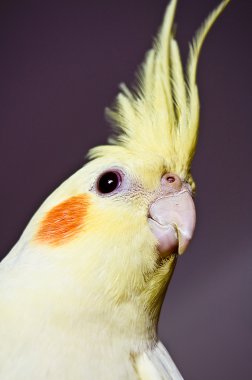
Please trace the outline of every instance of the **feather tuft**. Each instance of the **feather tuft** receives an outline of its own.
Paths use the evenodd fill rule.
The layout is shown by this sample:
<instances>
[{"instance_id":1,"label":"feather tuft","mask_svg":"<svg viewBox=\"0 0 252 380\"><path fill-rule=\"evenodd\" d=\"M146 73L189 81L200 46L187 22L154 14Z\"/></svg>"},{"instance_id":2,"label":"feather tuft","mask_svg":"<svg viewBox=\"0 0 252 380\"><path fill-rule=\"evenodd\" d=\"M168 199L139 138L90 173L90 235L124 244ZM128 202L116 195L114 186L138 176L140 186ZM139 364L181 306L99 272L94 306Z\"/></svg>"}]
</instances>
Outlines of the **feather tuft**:
<instances>
[{"instance_id":1,"label":"feather tuft","mask_svg":"<svg viewBox=\"0 0 252 380\"><path fill-rule=\"evenodd\" d=\"M210 14L197 32L190 47L186 72L184 73L178 45L173 34L173 26L177 0L172 0L167 8L162 25L151 49L146 55L145 59L137 75L137 85L134 91L130 91L125 84L120 84L120 91L112 108L106 109L106 116L114 127L116 134L109 139L109 143L122 147L128 151L144 158L148 153L162 157L168 170L176 173L183 178L188 178L192 159L194 155L197 140L199 120L199 99L196 81L196 74L199 55L205 38L213 24L230 0L225 0ZM110 149L103 147L98 147L91 150L88 157L95 158L108 153Z\"/></svg>"}]
</instances>

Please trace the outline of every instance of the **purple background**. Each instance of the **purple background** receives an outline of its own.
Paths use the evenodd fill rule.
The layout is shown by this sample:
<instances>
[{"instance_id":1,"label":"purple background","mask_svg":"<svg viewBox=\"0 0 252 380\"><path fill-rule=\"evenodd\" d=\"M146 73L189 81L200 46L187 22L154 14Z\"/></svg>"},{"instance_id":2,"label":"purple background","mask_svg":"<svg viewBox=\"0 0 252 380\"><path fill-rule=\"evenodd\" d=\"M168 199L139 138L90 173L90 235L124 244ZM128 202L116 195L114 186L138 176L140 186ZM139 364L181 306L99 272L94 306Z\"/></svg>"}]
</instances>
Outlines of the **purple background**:
<instances>
[{"instance_id":1,"label":"purple background","mask_svg":"<svg viewBox=\"0 0 252 380\"><path fill-rule=\"evenodd\" d=\"M132 83L133 73L142 60L160 24L167 2L163 0L90 1L9 1L0 2L0 167L1 173L0 208L1 257L5 255L17 240L30 218L46 196L66 178L83 164L85 155L89 148L106 141L109 129L104 120L103 111L105 106L110 105L116 93L118 82ZM164 304L160 324L160 334L186 380L250 380L252 376L252 295L252 241L251 222L252 212L251 187L252 143L251 108L251 1L232 1L209 35L201 55L198 78L201 100L201 124L199 144L193 166L193 173L198 186L197 197L198 222L195 238L187 252L179 261ZM177 13L177 35L185 60L188 41L210 10L218 3L214 0L180 0Z\"/></svg>"}]
</instances>

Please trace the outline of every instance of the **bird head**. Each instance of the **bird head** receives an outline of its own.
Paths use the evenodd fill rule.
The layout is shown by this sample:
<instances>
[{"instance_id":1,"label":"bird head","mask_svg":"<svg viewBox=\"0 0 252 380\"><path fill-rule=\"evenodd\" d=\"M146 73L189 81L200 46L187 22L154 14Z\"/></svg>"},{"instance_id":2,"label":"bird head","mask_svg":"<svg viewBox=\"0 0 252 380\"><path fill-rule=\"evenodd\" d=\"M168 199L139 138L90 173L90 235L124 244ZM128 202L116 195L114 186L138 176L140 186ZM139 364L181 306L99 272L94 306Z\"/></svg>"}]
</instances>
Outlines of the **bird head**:
<instances>
[{"instance_id":1,"label":"bird head","mask_svg":"<svg viewBox=\"0 0 252 380\"><path fill-rule=\"evenodd\" d=\"M89 162L65 182L47 199L33 218L24 234L23 241L27 241L31 250L53 262L66 273L71 273L85 289L85 294L90 293L97 303L106 298L108 305L118 305L133 298L141 300L141 304L157 318L164 294L175 265L178 255L185 251L193 235L196 217L193 196L195 186L191 173L191 163L194 155L198 133L199 115L199 100L196 82L196 72L199 53L207 32L228 2L224 1L210 15L199 30L190 48L187 69L183 70L178 46L173 31L173 23L176 5L176 0L172 0L166 11L159 33L138 72L136 89L130 90L123 84L112 108L106 110L107 116L115 128L115 132L107 145L96 147L89 152Z\"/></svg>"}]
</instances>

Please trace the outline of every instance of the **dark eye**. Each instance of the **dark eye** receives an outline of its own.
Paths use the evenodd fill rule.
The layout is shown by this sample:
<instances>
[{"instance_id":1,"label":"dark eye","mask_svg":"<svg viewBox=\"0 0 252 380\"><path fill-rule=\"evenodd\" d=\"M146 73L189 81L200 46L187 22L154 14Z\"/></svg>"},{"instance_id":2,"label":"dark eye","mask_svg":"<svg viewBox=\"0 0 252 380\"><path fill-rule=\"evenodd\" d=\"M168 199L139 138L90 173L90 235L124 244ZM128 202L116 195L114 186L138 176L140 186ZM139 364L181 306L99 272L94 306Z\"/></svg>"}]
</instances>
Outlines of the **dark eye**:
<instances>
[{"instance_id":1,"label":"dark eye","mask_svg":"<svg viewBox=\"0 0 252 380\"><path fill-rule=\"evenodd\" d=\"M103 173L100 177L97 182L97 190L102 194L107 194L112 192L117 189L120 185L122 181L122 178L120 173L116 171L110 171Z\"/></svg>"}]
</instances>

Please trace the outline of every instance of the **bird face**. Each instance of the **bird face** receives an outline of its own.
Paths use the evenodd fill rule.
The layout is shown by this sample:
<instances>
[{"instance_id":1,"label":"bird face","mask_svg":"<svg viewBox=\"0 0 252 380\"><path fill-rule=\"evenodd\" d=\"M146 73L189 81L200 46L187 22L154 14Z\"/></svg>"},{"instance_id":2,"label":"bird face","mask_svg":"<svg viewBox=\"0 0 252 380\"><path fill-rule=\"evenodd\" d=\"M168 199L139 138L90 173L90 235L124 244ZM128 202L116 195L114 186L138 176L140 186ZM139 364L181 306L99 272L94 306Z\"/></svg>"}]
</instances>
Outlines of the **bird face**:
<instances>
[{"instance_id":1,"label":"bird face","mask_svg":"<svg viewBox=\"0 0 252 380\"><path fill-rule=\"evenodd\" d=\"M63 252L73 247L77 247L81 252L91 249L96 261L99 256L103 267L105 261L113 265L118 261L123 264L125 268L134 268L136 272L152 271L158 260L166 258L172 254L183 253L192 237L195 225L195 212L190 185L176 174L170 172L161 158L148 157L144 160L136 157L121 155L121 157L98 158L89 163L66 182L49 199L41 209L38 224L38 229L35 234L35 243ZM82 255L89 257L87 253Z\"/></svg>"},{"instance_id":2,"label":"bird face","mask_svg":"<svg viewBox=\"0 0 252 380\"><path fill-rule=\"evenodd\" d=\"M100 173L92 187L91 190L97 197L102 198L104 204L112 200L122 210L126 204L126 220L130 220L131 226L134 225L134 221L137 220L138 225L143 227L143 231L148 226L153 235L156 240L156 249L161 258L165 258L173 253L183 253L191 240L194 231L196 218L194 204L192 198L192 193L190 185L176 174L169 172L160 162L155 171L153 166L144 169L144 161L138 168L135 161L136 168L129 168L127 164L120 164L109 166ZM148 240L152 241L154 239L148 239L144 244L148 244Z\"/></svg>"},{"instance_id":3,"label":"bird face","mask_svg":"<svg viewBox=\"0 0 252 380\"><path fill-rule=\"evenodd\" d=\"M170 172L163 159L148 155L144 158L130 155L123 152L118 154L96 159L87 164L64 183L51 195L38 212L33 224L33 235L32 244L38 248L44 250L46 255L56 255L60 266L68 270L72 268L74 276L87 281L95 279L98 288L106 284L113 292L113 297L117 294L119 299L125 293L132 294L145 288L147 279L151 274L155 273L162 262L179 253L184 252L193 234L195 223L195 211L191 193L190 185L176 174Z\"/></svg>"}]
</instances>

